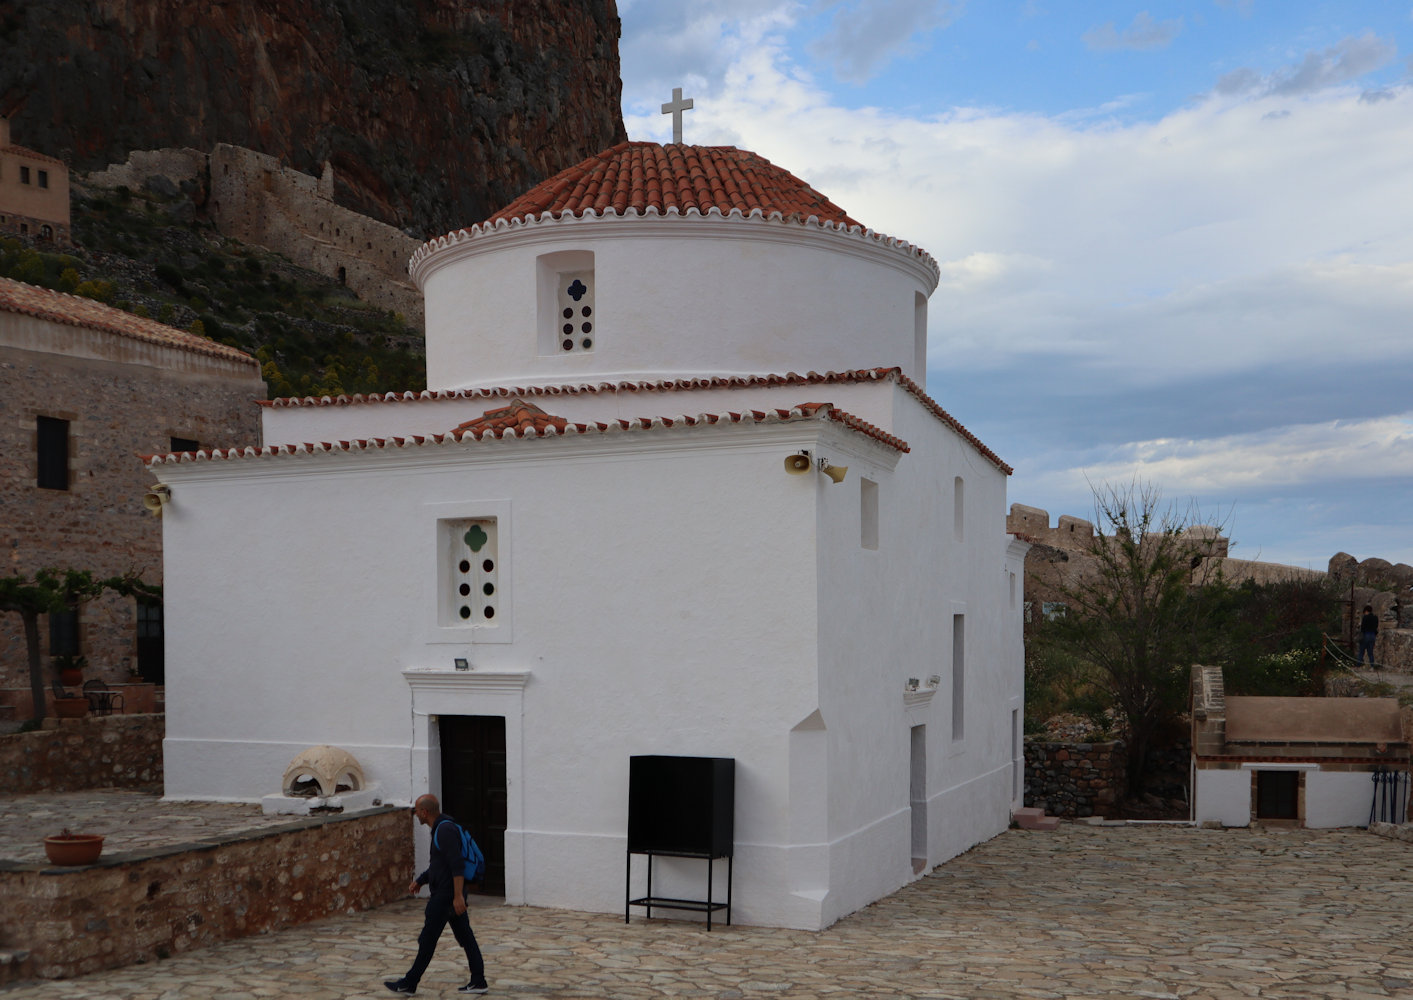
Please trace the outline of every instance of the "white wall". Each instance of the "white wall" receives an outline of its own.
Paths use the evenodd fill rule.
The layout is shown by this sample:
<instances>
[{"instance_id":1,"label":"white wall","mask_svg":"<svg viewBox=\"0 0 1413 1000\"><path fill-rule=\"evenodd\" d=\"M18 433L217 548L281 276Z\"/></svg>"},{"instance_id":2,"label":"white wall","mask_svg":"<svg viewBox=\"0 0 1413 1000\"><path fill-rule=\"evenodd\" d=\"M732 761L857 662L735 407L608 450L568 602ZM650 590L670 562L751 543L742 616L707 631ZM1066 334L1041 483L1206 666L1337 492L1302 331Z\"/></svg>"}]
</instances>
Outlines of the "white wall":
<instances>
[{"instance_id":1,"label":"white wall","mask_svg":"<svg viewBox=\"0 0 1413 1000\"><path fill-rule=\"evenodd\" d=\"M1195 805L1195 818L1197 822L1217 821L1228 827L1245 827L1251 822L1251 799L1252 777L1250 772L1245 770L1219 770L1198 768L1196 772Z\"/></svg>"},{"instance_id":2,"label":"white wall","mask_svg":"<svg viewBox=\"0 0 1413 1000\"><path fill-rule=\"evenodd\" d=\"M413 265L426 297L428 387L540 384L725 373L778 373L898 366L922 384L915 330L916 294L929 295L937 282L933 268L919 255L865 235L756 218L569 218L517 226L451 242ZM590 251L594 254L595 344L591 351L539 355L536 258L563 251Z\"/></svg>"},{"instance_id":3,"label":"white wall","mask_svg":"<svg viewBox=\"0 0 1413 1000\"><path fill-rule=\"evenodd\" d=\"M1306 801L1305 827L1312 828L1367 826L1374 794L1374 786L1369 772L1335 772L1315 771L1306 774Z\"/></svg>"}]
</instances>

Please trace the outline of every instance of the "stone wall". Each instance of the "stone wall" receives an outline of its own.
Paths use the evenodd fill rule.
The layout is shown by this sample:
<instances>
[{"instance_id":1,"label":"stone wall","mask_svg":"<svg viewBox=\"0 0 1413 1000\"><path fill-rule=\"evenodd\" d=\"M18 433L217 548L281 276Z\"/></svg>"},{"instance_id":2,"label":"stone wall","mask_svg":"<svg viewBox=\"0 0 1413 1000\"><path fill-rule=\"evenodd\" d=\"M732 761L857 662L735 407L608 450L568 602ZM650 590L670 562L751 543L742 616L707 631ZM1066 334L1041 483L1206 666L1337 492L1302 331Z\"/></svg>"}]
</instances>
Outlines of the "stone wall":
<instances>
[{"instance_id":1,"label":"stone wall","mask_svg":"<svg viewBox=\"0 0 1413 1000\"><path fill-rule=\"evenodd\" d=\"M161 785L164 778L162 744L165 732L165 715L118 715L70 720L53 720L55 728L0 736L0 786L10 795L87 790L97 788L141 788Z\"/></svg>"},{"instance_id":2,"label":"stone wall","mask_svg":"<svg viewBox=\"0 0 1413 1000\"><path fill-rule=\"evenodd\" d=\"M424 327L422 294L407 277L407 261L422 242L389 225L340 206L333 201L334 178L328 163L319 179L284 166L274 157L227 144L218 144L210 156L210 186L206 208L212 220L224 235L283 254L299 266L340 280L364 301L404 316L406 323L420 330Z\"/></svg>"},{"instance_id":3,"label":"stone wall","mask_svg":"<svg viewBox=\"0 0 1413 1000\"><path fill-rule=\"evenodd\" d=\"M133 963L157 960L229 939L271 931L339 914L357 912L387 903L403 895L412 861L406 810L382 808L353 814L306 819L221 842L106 856L92 867L56 868L38 864L0 863L0 949L28 949L33 974L45 978L66 978Z\"/></svg>"},{"instance_id":4,"label":"stone wall","mask_svg":"<svg viewBox=\"0 0 1413 1000\"><path fill-rule=\"evenodd\" d=\"M1124 743L1117 741L1098 743L1055 743L1026 741L1025 746L1025 776L1024 805L1041 807L1050 815L1077 818L1103 814L1103 807L1114 805L1122 796L1127 774Z\"/></svg>"},{"instance_id":5,"label":"stone wall","mask_svg":"<svg viewBox=\"0 0 1413 1000\"><path fill-rule=\"evenodd\" d=\"M204 447L242 445L260 441L259 409L254 402L267 394L254 358L243 363L12 312L0 312L0 511L0 547L6 554L7 573L31 573L45 567L85 569L100 578L134 572L153 585L162 581L161 522L143 509L142 498L155 481L136 456L170 451L172 437L196 440ZM79 612L79 649L89 660L84 679L99 678L111 684L125 682L137 658L136 601L109 593L85 605ZM42 489L36 486L37 416L69 421L69 489ZM29 687L28 657L19 615L0 615L0 687ZM44 653L49 652L47 619L39 622ZM51 675L46 654L44 688Z\"/></svg>"}]
</instances>

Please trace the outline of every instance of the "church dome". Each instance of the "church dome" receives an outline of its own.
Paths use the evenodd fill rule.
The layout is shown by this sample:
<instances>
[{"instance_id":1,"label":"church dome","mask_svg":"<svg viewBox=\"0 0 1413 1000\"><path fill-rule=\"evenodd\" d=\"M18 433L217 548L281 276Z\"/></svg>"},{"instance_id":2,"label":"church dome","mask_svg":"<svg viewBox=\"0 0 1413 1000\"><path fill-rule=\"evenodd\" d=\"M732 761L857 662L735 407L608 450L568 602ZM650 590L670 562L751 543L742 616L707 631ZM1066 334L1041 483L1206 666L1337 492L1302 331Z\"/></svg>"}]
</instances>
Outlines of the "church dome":
<instances>
[{"instance_id":1,"label":"church dome","mask_svg":"<svg viewBox=\"0 0 1413 1000\"><path fill-rule=\"evenodd\" d=\"M674 209L683 214L694 208L705 216L713 207L726 216L735 208L746 215L757 209L766 217L778 212L783 218L803 220L811 217L847 226L860 225L840 208L800 179L755 153L728 146L662 145L650 142L624 142L576 164L536 186L487 220L488 224L550 213L552 217L579 216L590 210L601 216L610 209L621 215L632 208L641 214L652 208L664 214Z\"/></svg>"},{"instance_id":2,"label":"church dome","mask_svg":"<svg viewBox=\"0 0 1413 1000\"><path fill-rule=\"evenodd\" d=\"M532 189L489 219L428 242L413 255L408 271L425 296L427 380L429 389L550 385L896 367L922 385L926 366L926 300L938 282L938 264L918 246L868 229L796 176L751 152L731 147L625 142L589 158Z\"/></svg>"}]
</instances>

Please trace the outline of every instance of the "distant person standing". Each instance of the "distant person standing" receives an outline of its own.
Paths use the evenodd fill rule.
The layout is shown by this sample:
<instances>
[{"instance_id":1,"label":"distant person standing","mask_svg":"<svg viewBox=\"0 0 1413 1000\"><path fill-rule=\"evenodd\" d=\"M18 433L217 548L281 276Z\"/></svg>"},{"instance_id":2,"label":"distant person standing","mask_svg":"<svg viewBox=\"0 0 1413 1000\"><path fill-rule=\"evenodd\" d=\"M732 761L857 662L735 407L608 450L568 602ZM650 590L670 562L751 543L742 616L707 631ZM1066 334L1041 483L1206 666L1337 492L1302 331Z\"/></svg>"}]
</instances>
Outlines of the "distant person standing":
<instances>
[{"instance_id":1,"label":"distant person standing","mask_svg":"<svg viewBox=\"0 0 1413 1000\"><path fill-rule=\"evenodd\" d=\"M1358 647L1357 664L1362 665L1367 651L1369 666L1377 668L1374 656L1374 649L1377 637L1379 621L1371 606L1366 604L1364 607L1360 625L1360 637Z\"/></svg>"},{"instance_id":2,"label":"distant person standing","mask_svg":"<svg viewBox=\"0 0 1413 1000\"><path fill-rule=\"evenodd\" d=\"M415 896L424 884L430 886L431 893L425 909L424 926L418 938L418 951L412 967L401 979L385 982L385 986L394 994L415 995L419 983L432 958L443 929L450 923L456 941L465 951L470 971L470 982L458 989L458 993L483 994L488 992L482 956L470 925L465 898L464 864L460 828L450 816L441 813L437 797L427 794L418 798L412 810L418 821L432 829L429 867L409 884L407 892Z\"/></svg>"}]
</instances>

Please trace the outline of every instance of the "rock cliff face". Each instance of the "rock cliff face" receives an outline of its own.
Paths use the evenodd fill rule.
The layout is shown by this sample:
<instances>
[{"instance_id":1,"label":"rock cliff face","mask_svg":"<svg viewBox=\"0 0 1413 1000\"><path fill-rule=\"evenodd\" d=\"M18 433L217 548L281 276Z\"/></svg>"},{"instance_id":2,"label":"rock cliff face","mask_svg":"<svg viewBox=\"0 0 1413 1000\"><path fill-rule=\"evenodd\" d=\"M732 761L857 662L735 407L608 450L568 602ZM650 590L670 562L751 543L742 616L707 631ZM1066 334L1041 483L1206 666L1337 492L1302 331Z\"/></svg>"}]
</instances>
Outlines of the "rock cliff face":
<instances>
[{"instance_id":1,"label":"rock cliff face","mask_svg":"<svg viewBox=\"0 0 1413 1000\"><path fill-rule=\"evenodd\" d=\"M325 160L334 165L337 202L425 237L482 220L541 179L625 138L621 115L617 43L620 27L614 0L101 0L29 0L0 6L0 114L12 117L15 141L87 171L123 161L130 151L184 146L209 151L218 141L253 148L317 177Z\"/></svg>"}]
</instances>

